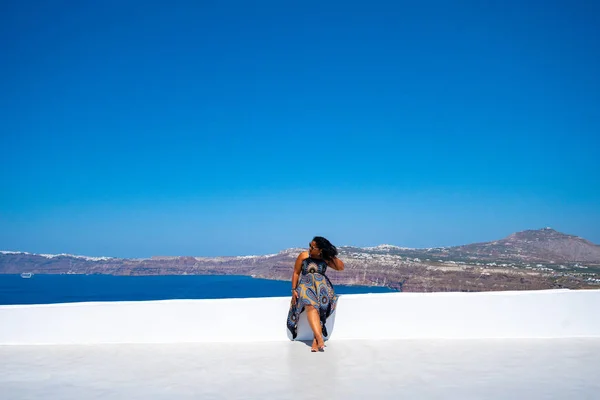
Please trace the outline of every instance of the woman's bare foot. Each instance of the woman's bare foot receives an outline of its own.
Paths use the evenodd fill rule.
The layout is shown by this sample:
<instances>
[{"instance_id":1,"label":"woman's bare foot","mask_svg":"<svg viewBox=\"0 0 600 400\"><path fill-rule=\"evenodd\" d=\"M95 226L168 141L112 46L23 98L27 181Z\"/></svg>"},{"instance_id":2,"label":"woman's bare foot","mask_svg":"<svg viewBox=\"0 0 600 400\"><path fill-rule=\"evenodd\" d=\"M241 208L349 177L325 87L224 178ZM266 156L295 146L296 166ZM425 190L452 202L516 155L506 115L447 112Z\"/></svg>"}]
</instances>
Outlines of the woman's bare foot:
<instances>
[{"instance_id":1,"label":"woman's bare foot","mask_svg":"<svg viewBox=\"0 0 600 400\"><path fill-rule=\"evenodd\" d=\"M317 352L319 350L318 345L316 338L314 338L312 344L311 348L311 352Z\"/></svg>"},{"instance_id":2,"label":"woman's bare foot","mask_svg":"<svg viewBox=\"0 0 600 400\"><path fill-rule=\"evenodd\" d=\"M313 344L316 342L318 351L323 352L325 347L325 344L322 336L319 337L320 340L319 340L316 338L314 339Z\"/></svg>"}]
</instances>

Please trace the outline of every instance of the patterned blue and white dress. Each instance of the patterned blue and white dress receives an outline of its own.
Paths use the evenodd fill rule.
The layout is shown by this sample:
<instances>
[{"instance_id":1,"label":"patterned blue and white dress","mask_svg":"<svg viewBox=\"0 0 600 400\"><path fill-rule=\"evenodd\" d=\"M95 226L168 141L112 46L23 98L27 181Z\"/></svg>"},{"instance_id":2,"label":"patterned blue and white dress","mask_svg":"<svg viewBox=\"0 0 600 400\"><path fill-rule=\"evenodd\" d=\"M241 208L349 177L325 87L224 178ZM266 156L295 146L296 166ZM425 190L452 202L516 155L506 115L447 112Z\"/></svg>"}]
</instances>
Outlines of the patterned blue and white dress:
<instances>
[{"instance_id":1,"label":"patterned blue and white dress","mask_svg":"<svg viewBox=\"0 0 600 400\"><path fill-rule=\"evenodd\" d=\"M296 304L291 304L287 320L287 326L293 337L295 339L297 335L297 326L300 315L304 310L307 305L313 306L319 313L323 336L327 338L328 334L325 325L327 319L335 310L338 297L335 293L333 286L325 273L327 269L327 263L322 259L315 259L309 257L302 262L302 266L301 273L296 291L298 295Z\"/></svg>"}]
</instances>

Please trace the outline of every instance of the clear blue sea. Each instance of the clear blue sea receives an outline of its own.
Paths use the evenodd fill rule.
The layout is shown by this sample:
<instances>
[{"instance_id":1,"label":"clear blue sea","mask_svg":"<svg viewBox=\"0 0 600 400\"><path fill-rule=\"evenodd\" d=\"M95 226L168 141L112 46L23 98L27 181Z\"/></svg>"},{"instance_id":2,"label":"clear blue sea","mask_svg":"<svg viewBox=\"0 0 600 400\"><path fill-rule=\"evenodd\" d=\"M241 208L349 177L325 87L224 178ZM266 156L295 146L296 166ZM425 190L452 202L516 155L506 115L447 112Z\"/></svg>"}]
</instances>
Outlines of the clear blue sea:
<instances>
[{"instance_id":1,"label":"clear blue sea","mask_svg":"<svg viewBox=\"0 0 600 400\"><path fill-rule=\"evenodd\" d=\"M35 275L27 280L19 275L0 275L0 304L41 304L96 301L129 301L175 299L204 299L290 296L291 282L260 279L244 276L124 276L98 275ZM394 292L392 289L379 287L335 285L336 293L343 294L373 293Z\"/></svg>"}]
</instances>

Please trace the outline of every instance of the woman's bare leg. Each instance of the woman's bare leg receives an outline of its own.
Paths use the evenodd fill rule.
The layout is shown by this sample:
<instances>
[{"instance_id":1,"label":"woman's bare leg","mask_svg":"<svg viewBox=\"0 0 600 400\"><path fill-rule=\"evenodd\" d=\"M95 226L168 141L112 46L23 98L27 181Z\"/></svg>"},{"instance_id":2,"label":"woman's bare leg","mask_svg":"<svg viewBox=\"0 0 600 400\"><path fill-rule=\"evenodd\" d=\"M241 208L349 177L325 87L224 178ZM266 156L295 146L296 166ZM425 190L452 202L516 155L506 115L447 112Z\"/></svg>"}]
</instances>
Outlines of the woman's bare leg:
<instances>
[{"instance_id":1,"label":"woman's bare leg","mask_svg":"<svg viewBox=\"0 0 600 400\"><path fill-rule=\"evenodd\" d=\"M305 307L307 314L307 318L314 335L313 346L316 342L318 348L324 347L324 343L322 335L322 332L319 315L316 309L312 306L307 306Z\"/></svg>"}]
</instances>

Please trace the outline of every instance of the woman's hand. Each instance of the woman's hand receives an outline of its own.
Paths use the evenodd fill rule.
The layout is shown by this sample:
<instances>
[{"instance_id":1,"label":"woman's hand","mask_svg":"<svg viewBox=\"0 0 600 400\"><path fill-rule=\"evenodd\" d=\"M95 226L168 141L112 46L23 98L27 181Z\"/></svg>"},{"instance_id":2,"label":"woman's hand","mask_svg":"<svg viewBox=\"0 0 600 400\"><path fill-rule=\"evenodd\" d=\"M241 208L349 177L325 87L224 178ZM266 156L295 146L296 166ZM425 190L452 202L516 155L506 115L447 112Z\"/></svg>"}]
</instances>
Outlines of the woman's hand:
<instances>
[{"instance_id":1,"label":"woman's hand","mask_svg":"<svg viewBox=\"0 0 600 400\"><path fill-rule=\"evenodd\" d=\"M298 297L297 291L296 290L292 290L292 301L291 299L292 305L295 305Z\"/></svg>"},{"instance_id":2,"label":"woman's hand","mask_svg":"<svg viewBox=\"0 0 600 400\"><path fill-rule=\"evenodd\" d=\"M336 257L332 258L334 259L328 260L326 261L329 267L330 267L338 271L343 271L344 269L344 265L343 261Z\"/></svg>"}]
</instances>

